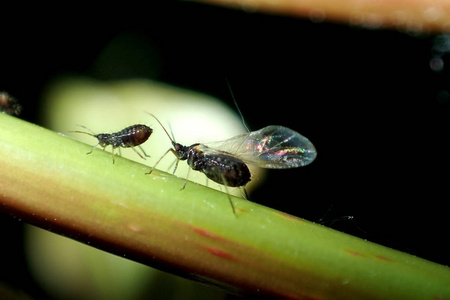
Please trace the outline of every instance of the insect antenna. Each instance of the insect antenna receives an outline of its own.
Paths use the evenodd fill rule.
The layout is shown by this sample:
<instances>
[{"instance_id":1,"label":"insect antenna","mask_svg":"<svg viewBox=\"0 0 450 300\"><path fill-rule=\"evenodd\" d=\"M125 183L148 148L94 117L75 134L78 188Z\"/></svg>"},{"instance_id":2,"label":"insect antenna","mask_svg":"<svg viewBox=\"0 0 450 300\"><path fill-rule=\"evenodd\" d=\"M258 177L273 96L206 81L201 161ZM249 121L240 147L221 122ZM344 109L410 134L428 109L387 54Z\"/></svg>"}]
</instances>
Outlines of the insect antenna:
<instances>
[{"instance_id":1,"label":"insect antenna","mask_svg":"<svg viewBox=\"0 0 450 300\"><path fill-rule=\"evenodd\" d=\"M90 129L85 126L78 124L76 125L79 126L91 132L91 133L83 131L68 131L71 132L80 133L92 136L98 139L97 134L96 134ZM99 139L98 143L93 146L92 150L86 153L86 155L91 154L96 147L102 142ZM113 156L114 154L114 147L113 149ZM113 164L114 162L114 155L113 157ZM105 148L105 146L103 149L104 152Z\"/></svg>"},{"instance_id":2,"label":"insect antenna","mask_svg":"<svg viewBox=\"0 0 450 300\"><path fill-rule=\"evenodd\" d=\"M170 136L168 132L156 116L151 113L147 112L150 115L158 122L165 132L173 144L175 141L175 139ZM173 137L173 133L171 129L172 135Z\"/></svg>"},{"instance_id":3,"label":"insect antenna","mask_svg":"<svg viewBox=\"0 0 450 300\"><path fill-rule=\"evenodd\" d=\"M245 122L243 115L238 105L233 92L231 88L231 86L227 78L225 78L228 88L234 103L237 110L241 118L242 123L244 127L247 131L247 132L251 132L250 131L246 123Z\"/></svg>"},{"instance_id":4,"label":"insect antenna","mask_svg":"<svg viewBox=\"0 0 450 300\"><path fill-rule=\"evenodd\" d=\"M170 122L168 125L171 133L172 139L172 141L176 143L176 142L172 128Z\"/></svg>"},{"instance_id":5,"label":"insect antenna","mask_svg":"<svg viewBox=\"0 0 450 300\"><path fill-rule=\"evenodd\" d=\"M155 164L151 170L147 173L144 173L147 175L152 173L152 172L162 159L170 152L171 152L177 157L176 164L176 165L173 172L174 174L176 170L179 162L179 156L177 152L172 148L169 148L164 154ZM163 129L173 145L176 143L174 139L174 138L171 137L168 132L156 116L151 113L147 112L145 113L147 113L153 117L160 125ZM172 136L173 136L173 132L171 131L172 132Z\"/></svg>"},{"instance_id":6,"label":"insect antenna","mask_svg":"<svg viewBox=\"0 0 450 300\"><path fill-rule=\"evenodd\" d=\"M96 134L90 129L82 125L78 124L76 125L79 126L91 132L89 133L90 132L80 131L68 131L70 132L81 133L86 134L91 136L96 137Z\"/></svg>"}]
</instances>

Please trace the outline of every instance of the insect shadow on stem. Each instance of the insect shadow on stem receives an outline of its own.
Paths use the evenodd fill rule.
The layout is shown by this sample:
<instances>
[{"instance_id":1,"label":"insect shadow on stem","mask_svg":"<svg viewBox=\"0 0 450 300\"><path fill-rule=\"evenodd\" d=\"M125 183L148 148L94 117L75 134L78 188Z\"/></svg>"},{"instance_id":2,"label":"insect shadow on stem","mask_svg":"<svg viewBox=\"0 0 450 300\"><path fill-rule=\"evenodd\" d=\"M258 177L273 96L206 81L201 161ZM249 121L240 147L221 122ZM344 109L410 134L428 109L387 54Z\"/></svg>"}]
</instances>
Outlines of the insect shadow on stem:
<instances>
[{"instance_id":1,"label":"insect shadow on stem","mask_svg":"<svg viewBox=\"0 0 450 300\"><path fill-rule=\"evenodd\" d=\"M247 164L263 168L278 169L294 168L308 165L315 159L317 154L314 146L307 138L292 130L282 126L268 126L258 130L242 134L223 141L205 144L197 143L188 146L184 146L176 142L169 134L157 117L147 112L159 123L169 138L173 147L166 151L147 174L151 174L160 161L171 151L177 159L173 173L175 173L179 160L186 160L189 168L185 183L181 189L185 188L190 169L204 173L211 180L225 187L234 215L235 207L228 192L227 187L237 187L244 191L244 197L246 199L245 186L251 179L251 174Z\"/></svg>"},{"instance_id":2,"label":"insect shadow on stem","mask_svg":"<svg viewBox=\"0 0 450 300\"><path fill-rule=\"evenodd\" d=\"M72 132L81 133L89 135L94 137L98 139L98 143L94 145L92 150L85 154L91 154L95 148L99 145L103 148L103 152L107 146L112 145L112 156L113 164L115 163L114 154L114 150L119 147L119 155L121 155L121 151L120 148L130 148L138 154L141 158L145 160L148 156L140 145L144 143L149 138L153 131L149 126L138 124L127 127L124 129L115 133L102 133L96 134L86 127L82 125L77 125L84 128L91 132L79 131L70 131ZM145 155L143 156L133 147L138 147L142 152Z\"/></svg>"}]
</instances>

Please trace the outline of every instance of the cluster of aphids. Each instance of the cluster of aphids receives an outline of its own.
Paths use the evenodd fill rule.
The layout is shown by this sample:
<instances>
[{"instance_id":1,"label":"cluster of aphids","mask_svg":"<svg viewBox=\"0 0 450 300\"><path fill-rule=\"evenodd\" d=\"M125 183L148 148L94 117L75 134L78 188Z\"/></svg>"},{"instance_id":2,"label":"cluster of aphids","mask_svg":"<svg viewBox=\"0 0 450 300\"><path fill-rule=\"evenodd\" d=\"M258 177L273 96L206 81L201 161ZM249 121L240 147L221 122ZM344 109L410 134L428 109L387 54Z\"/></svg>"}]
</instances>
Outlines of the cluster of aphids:
<instances>
[{"instance_id":1,"label":"cluster of aphids","mask_svg":"<svg viewBox=\"0 0 450 300\"><path fill-rule=\"evenodd\" d=\"M314 146L307 138L292 130L282 126L268 126L256 131L241 134L224 141L205 144L197 143L187 146L179 144L169 134L162 124L154 115L149 113L161 126L170 140L173 148L169 148L155 164L147 174L151 174L160 161L171 151L177 159L173 173L175 173L179 160L186 160L191 169L202 172L211 180L226 187L240 187L246 199L244 187L251 179L251 174L247 164L259 167L273 169L282 169L299 167L308 165L315 159L317 154ZM111 144L113 151L113 164L114 162L114 149L120 147L133 149L141 158L146 159L133 148L142 144L149 138L153 131L150 127L143 125L132 125L116 133L108 134L104 133L98 134L79 131L74 132L84 133L97 138L98 142L94 147L100 145L104 149ZM234 213L234 206L228 193L228 197ZM182 188L186 187L186 180ZM145 152L140 148L146 157Z\"/></svg>"}]
</instances>

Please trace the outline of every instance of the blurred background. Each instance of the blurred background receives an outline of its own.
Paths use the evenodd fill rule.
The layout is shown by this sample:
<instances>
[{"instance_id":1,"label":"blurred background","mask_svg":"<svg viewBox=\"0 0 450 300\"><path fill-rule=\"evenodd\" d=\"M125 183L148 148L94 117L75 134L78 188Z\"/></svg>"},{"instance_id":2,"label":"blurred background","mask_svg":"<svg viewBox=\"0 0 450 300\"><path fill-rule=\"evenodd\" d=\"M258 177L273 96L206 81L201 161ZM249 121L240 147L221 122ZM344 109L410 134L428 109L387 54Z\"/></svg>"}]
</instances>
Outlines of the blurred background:
<instances>
[{"instance_id":1,"label":"blurred background","mask_svg":"<svg viewBox=\"0 0 450 300\"><path fill-rule=\"evenodd\" d=\"M52 110L46 99L54 84L64 78L81 78L102 84L135 79L149 80L205 94L218 99L231 110L236 111L226 80L228 80L245 121L252 131L268 125L282 125L300 132L313 142L318 152L317 160L306 168L267 171L264 186L254 190L250 196L252 201L441 264L449 265L448 223L449 157L450 69L449 65L450 35L399 31L322 22L318 19L286 17L188 2L167 1L162 4L146 4L146 8L127 4L93 11L88 8L53 7L52 11L27 14L4 12L0 34L0 89L14 96L24 106L21 118L47 127L46 113ZM44 285L35 270L28 255L38 249L24 233L24 224L8 214L0 211L0 231L2 235L0 285L12 289L9 295L33 299L59 299L60 295ZM199 299L198 293L209 299L232 298L199 284L187 288L190 292L174 292L186 282L165 274L147 275L148 268L137 264L136 281L144 280L142 292L136 292L137 287L126 287L136 293L135 299ZM98 273L122 273L115 261L110 269ZM73 281L65 283L76 299L85 298L76 294ZM191 123L201 125L201 116L188 117ZM167 278L170 288L156 290L150 286L160 287ZM151 107L142 106L138 112L151 111ZM58 277L69 276L73 271L63 272ZM68 251L62 250L51 255L62 255ZM108 114L96 116L100 122Z\"/></svg>"}]
</instances>

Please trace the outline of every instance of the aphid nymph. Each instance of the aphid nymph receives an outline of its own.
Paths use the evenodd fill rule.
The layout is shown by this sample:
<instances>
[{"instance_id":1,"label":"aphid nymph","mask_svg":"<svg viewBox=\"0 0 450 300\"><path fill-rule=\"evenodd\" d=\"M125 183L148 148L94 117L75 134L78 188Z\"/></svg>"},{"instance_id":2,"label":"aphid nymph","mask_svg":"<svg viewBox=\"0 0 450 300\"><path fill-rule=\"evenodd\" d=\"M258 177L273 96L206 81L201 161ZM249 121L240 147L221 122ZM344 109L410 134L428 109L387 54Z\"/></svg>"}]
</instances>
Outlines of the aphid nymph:
<instances>
[{"instance_id":1,"label":"aphid nymph","mask_svg":"<svg viewBox=\"0 0 450 300\"><path fill-rule=\"evenodd\" d=\"M140 145L145 142L149 138L153 131L150 127L140 124L127 127L119 132L113 133L101 133L97 134L93 133L90 129L84 126L78 125L82 127L90 131L91 132L77 131L71 131L74 132L81 133L89 135L94 137L98 139L98 143L94 145L92 150L85 154L91 154L94 149L99 145L103 148L103 152L107 146L112 145L112 154L113 164L115 163L114 156L114 149L119 147L119 155L120 153L120 148L130 148L134 151L143 159L146 159L133 147L139 147L145 157L151 157L147 155Z\"/></svg>"},{"instance_id":2,"label":"aphid nymph","mask_svg":"<svg viewBox=\"0 0 450 300\"><path fill-rule=\"evenodd\" d=\"M168 149L147 174L151 173L164 156L171 152L176 156L177 162L174 171L175 172L177 165L180 160L186 160L190 168L203 173L210 179L226 187L244 187L251 179L251 174L247 164L253 165L264 168L273 168L277 169L298 167L310 164L315 158L317 154L313 145L307 138L292 130L282 126L268 126L259 130L239 135L224 141L206 144L196 143L190 146L184 146L176 142L170 136L162 124L153 114L149 113L153 117L154 117L164 130L171 141L173 148ZM234 206L229 195L228 196L234 214L235 212ZM182 188L184 189L187 181L186 180Z\"/></svg>"}]
</instances>

